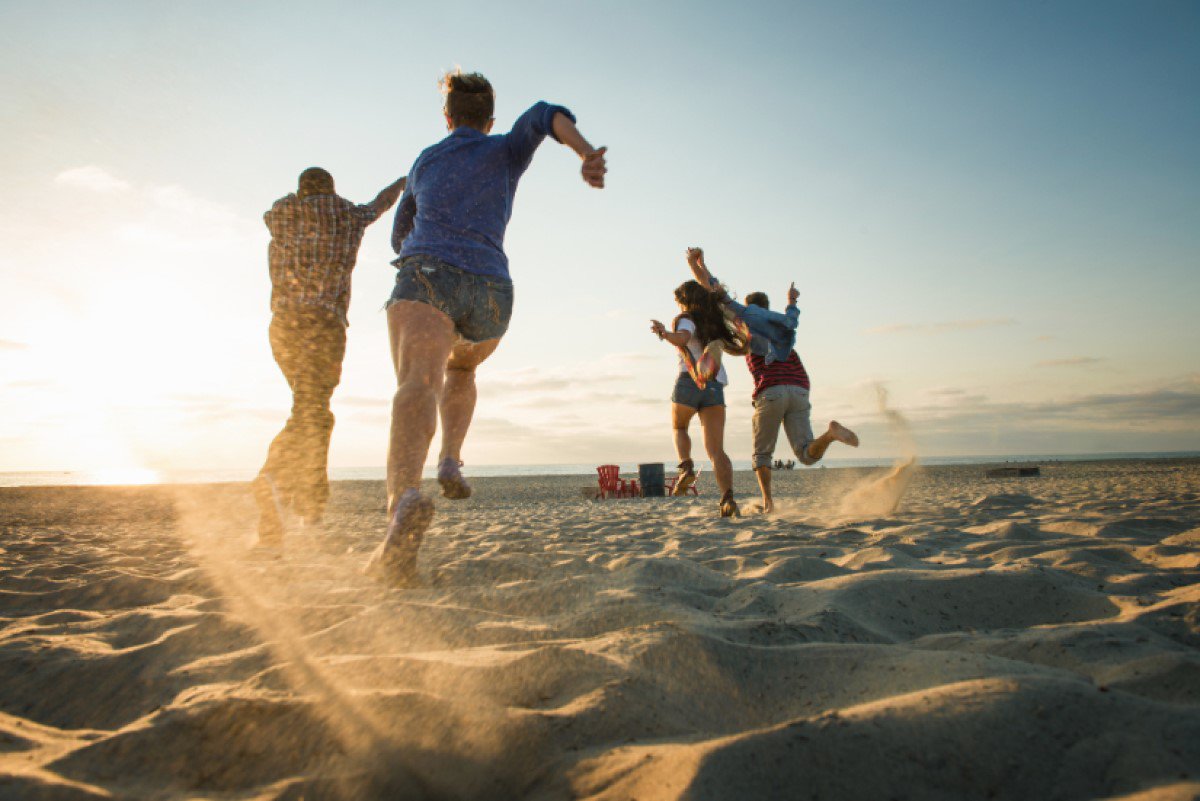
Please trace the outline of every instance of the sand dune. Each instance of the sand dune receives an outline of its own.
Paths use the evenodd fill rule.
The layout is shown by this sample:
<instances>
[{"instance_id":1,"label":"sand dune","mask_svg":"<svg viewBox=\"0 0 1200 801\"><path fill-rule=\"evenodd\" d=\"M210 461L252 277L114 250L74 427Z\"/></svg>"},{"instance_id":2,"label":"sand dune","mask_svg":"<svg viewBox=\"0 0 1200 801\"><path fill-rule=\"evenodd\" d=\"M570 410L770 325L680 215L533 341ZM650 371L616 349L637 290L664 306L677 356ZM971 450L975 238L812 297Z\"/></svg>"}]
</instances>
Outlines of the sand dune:
<instances>
[{"instance_id":1,"label":"sand dune","mask_svg":"<svg viewBox=\"0 0 1200 801\"><path fill-rule=\"evenodd\" d=\"M1038 478L988 478L984 467L922 468L907 463L892 471L810 470L777 475L777 513L719 520L713 498L583 501L580 478L484 479L469 502L443 503L420 560L425 587L389 591L360 574L381 533L383 490L378 482L339 482L325 531L290 535L283 558L248 551L254 507L246 486L0 489L0 798L61 799L861 799L1182 799L1200 795L1200 462L1154 461L1044 464ZM738 490L750 498L753 476L738 474Z\"/></svg>"}]
</instances>

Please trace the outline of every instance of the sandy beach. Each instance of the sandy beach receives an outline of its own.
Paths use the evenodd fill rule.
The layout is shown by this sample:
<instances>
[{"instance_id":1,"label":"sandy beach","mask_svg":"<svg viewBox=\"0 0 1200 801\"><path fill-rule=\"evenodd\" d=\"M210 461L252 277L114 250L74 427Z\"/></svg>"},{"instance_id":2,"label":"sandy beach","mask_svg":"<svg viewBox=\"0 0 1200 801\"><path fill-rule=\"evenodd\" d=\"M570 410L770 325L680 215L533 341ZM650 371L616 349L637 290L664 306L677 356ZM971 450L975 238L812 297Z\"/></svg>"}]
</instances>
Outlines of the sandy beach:
<instances>
[{"instance_id":1,"label":"sandy beach","mask_svg":"<svg viewBox=\"0 0 1200 801\"><path fill-rule=\"evenodd\" d=\"M292 533L282 559L249 551L256 514L247 485L0 489L0 798L7 799L922 799L1188 799L1200 797L1200 460L1044 463L1039 477L989 477L988 466L916 468L881 488L882 470L818 469L776 473L777 513L720 520L711 480L696 499L585 500L586 477L476 479L473 499L443 502L421 557L422 588L387 590L360 573L383 530L382 482L337 482L325 531ZM753 475L739 472L735 486L743 502L754 499Z\"/></svg>"}]
</instances>

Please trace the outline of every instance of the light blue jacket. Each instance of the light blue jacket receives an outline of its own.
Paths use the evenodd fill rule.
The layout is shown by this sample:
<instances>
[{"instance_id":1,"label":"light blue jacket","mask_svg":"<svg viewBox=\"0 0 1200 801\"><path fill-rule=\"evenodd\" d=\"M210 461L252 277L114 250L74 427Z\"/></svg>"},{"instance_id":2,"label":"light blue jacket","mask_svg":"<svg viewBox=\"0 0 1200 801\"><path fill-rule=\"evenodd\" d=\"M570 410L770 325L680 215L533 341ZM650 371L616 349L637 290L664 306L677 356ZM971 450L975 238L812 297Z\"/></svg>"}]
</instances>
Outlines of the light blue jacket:
<instances>
[{"instance_id":1,"label":"light blue jacket","mask_svg":"<svg viewBox=\"0 0 1200 801\"><path fill-rule=\"evenodd\" d=\"M784 313L774 312L756 305L743 305L729 298L726 302L729 308L745 323L751 334L750 345L751 352L763 357L766 364L770 364L776 361L786 361L795 345L798 322L800 312L796 304L789 304Z\"/></svg>"}]
</instances>

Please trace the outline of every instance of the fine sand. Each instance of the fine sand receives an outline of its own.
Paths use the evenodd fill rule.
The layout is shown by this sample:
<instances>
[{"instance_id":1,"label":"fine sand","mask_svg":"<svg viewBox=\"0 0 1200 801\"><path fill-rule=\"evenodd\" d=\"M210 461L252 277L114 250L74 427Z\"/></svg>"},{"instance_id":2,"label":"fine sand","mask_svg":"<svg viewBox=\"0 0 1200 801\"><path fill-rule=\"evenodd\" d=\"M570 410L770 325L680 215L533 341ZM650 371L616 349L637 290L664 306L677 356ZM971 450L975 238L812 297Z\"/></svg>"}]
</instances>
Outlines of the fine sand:
<instances>
[{"instance_id":1,"label":"fine sand","mask_svg":"<svg viewBox=\"0 0 1200 801\"><path fill-rule=\"evenodd\" d=\"M475 479L476 497L456 504L441 500L419 564L425 587L400 590L382 588L359 572L385 525L381 482L336 483L326 531L291 534L282 559L248 551L256 516L248 486L0 489L0 799L868 799L1191 799L1200 796L1200 461L1043 463L1040 478L988 477L986 466L777 472L777 514L720 520L711 476L704 474L698 499L585 500L583 477ZM753 476L737 475L739 499L753 500Z\"/></svg>"}]
</instances>

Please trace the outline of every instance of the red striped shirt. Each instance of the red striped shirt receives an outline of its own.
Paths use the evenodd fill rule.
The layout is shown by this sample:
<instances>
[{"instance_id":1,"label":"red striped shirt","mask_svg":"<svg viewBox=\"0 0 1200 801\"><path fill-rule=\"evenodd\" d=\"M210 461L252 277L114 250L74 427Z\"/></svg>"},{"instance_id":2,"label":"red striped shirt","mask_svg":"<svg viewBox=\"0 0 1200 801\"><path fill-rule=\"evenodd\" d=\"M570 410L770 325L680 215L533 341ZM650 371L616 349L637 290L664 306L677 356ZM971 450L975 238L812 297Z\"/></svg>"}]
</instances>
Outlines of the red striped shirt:
<instances>
[{"instance_id":1,"label":"red striped shirt","mask_svg":"<svg viewBox=\"0 0 1200 801\"><path fill-rule=\"evenodd\" d=\"M810 390L810 378L797 354L793 349L786 361L776 361L767 366L763 357L752 353L746 356L747 364L755 382L752 398L756 398L764 390L771 386L784 385L794 385Z\"/></svg>"}]
</instances>

